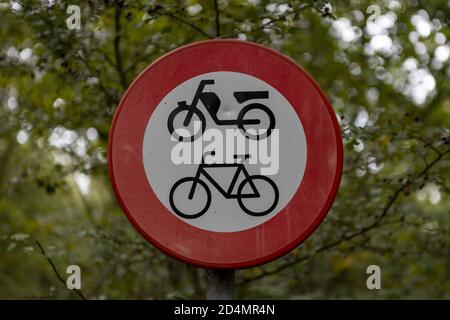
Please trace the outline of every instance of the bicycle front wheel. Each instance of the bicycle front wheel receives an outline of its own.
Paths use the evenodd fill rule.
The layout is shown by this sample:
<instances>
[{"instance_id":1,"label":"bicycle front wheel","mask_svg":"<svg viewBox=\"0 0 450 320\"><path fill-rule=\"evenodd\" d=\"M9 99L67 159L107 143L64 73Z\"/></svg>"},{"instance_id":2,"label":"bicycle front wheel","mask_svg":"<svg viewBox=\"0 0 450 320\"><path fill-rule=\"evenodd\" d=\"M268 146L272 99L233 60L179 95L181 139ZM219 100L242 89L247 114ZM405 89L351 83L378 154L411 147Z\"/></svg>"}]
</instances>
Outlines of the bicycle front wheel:
<instances>
[{"instance_id":1,"label":"bicycle front wheel","mask_svg":"<svg viewBox=\"0 0 450 320\"><path fill-rule=\"evenodd\" d=\"M206 213L210 206L211 202L211 193L209 187L201 179L197 180L193 177L187 177L181 179L174 184L170 191L169 200L170 200L170 204L174 212L179 216L185 219L194 219L199 217ZM196 185L192 199L188 198L194 182Z\"/></svg>"}]
</instances>

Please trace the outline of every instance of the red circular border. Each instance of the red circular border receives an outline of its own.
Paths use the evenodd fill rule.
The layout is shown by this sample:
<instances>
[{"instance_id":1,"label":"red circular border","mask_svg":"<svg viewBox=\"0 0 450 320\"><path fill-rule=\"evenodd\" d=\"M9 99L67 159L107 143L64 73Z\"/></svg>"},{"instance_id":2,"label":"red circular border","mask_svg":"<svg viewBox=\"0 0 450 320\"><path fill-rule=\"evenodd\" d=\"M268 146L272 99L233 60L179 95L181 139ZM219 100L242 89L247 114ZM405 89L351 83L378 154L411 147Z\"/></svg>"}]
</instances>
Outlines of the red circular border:
<instances>
[{"instance_id":1,"label":"red circular border","mask_svg":"<svg viewBox=\"0 0 450 320\"><path fill-rule=\"evenodd\" d=\"M241 269L266 263L288 253L311 235L327 214L338 190L342 171L343 150L339 127L335 114L325 95L312 77L292 60L271 49L254 43L235 40L208 40L187 45L170 52L157 60L144 70L135 80L122 98L115 114L109 138L109 172L115 194L121 206L134 227L152 244L167 254L186 263L210 269ZM195 76L213 71L231 71L245 73L264 80L284 95L294 108L301 120L307 141L307 162L303 179L296 193L287 206L271 219L260 225L243 231L226 233L212 232L194 227L184 222L166 209L154 193L145 174L142 156L142 144L147 122L158 104L174 87Z\"/></svg>"}]
</instances>

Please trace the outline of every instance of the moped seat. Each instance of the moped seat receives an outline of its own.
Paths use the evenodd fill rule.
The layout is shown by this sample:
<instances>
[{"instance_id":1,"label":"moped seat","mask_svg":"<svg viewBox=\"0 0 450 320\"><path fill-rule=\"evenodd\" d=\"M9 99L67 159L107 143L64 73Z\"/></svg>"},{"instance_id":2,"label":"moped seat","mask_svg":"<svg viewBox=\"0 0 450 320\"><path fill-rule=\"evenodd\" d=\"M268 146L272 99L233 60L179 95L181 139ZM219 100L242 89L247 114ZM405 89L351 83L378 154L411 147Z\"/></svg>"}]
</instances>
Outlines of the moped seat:
<instances>
[{"instance_id":1,"label":"moped seat","mask_svg":"<svg viewBox=\"0 0 450 320\"><path fill-rule=\"evenodd\" d=\"M233 94L238 103L242 103L249 100L256 99L266 99L270 96L268 91L238 91Z\"/></svg>"}]
</instances>

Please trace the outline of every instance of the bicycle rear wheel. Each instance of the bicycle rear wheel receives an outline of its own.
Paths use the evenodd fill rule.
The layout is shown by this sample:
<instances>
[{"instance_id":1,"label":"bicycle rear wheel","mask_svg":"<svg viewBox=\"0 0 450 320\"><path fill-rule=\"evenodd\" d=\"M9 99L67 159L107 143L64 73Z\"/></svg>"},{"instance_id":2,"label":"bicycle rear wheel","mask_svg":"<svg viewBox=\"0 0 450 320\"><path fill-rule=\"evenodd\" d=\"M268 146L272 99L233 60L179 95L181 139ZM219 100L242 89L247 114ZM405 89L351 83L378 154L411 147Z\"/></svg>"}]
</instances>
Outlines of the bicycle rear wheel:
<instances>
[{"instance_id":1,"label":"bicycle rear wheel","mask_svg":"<svg viewBox=\"0 0 450 320\"><path fill-rule=\"evenodd\" d=\"M279 192L275 183L268 177L261 175L253 175L243 180L239 186L237 192L237 200L239 205L244 212L252 216L263 216L271 213L278 203L279 197ZM259 197L253 196L245 196L246 189L254 191L251 182L259 194Z\"/></svg>"}]
</instances>

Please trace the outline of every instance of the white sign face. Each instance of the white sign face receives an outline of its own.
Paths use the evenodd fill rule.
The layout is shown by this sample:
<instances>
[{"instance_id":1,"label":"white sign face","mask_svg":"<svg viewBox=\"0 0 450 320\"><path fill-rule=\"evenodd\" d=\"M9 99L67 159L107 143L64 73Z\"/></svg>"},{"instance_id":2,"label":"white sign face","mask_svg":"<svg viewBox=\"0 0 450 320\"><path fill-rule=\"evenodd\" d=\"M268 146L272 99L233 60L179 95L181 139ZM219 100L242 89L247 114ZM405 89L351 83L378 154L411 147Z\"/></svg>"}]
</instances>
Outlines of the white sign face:
<instances>
[{"instance_id":1,"label":"white sign face","mask_svg":"<svg viewBox=\"0 0 450 320\"><path fill-rule=\"evenodd\" d=\"M289 203L299 187L305 170L307 155L307 147L304 131L297 113L280 92L262 80L243 73L222 71L199 75L180 84L162 99L147 124L143 142L143 162L148 181L153 191L166 208L181 220L197 228L217 232L235 232L252 228L267 221L276 215Z\"/></svg>"}]
</instances>

